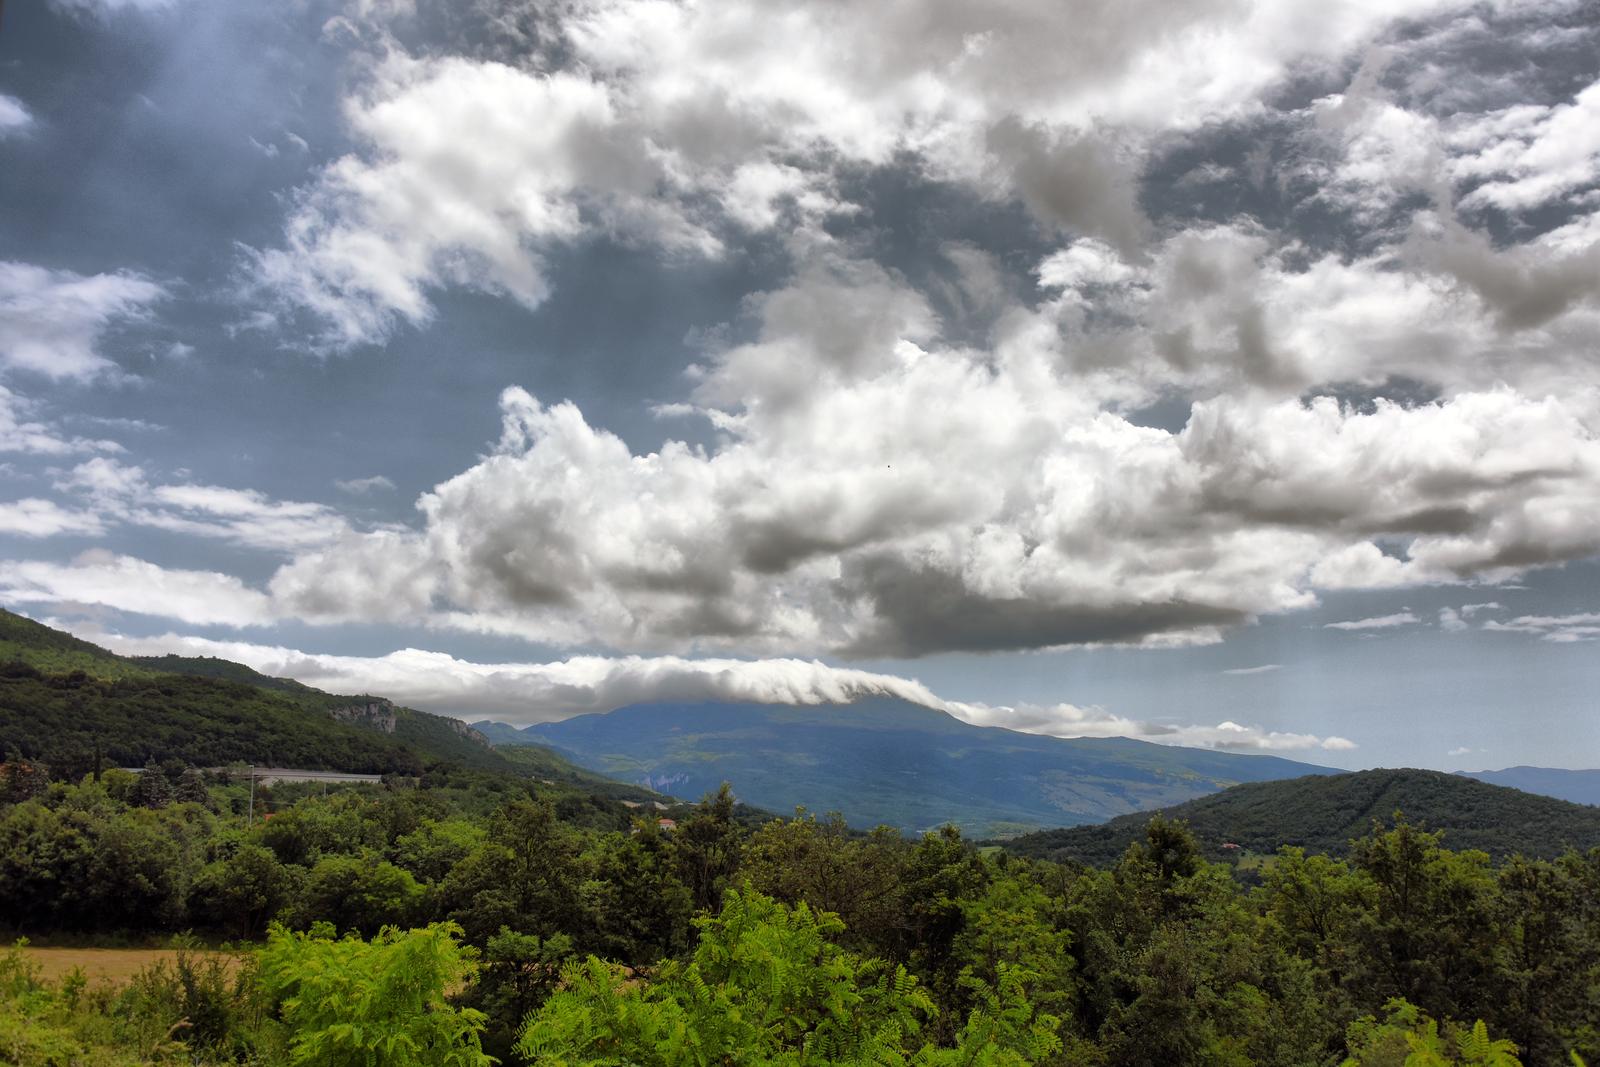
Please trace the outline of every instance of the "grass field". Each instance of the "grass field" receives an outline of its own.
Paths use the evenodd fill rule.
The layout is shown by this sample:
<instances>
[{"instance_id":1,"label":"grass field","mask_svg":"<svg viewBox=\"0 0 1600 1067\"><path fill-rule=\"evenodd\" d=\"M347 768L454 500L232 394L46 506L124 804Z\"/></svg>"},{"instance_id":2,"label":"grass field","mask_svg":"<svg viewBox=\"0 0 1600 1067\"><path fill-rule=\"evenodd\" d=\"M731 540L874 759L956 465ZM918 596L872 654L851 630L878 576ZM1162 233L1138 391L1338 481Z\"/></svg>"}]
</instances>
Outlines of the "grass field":
<instances>
[{"instance_id":1,"label":"grass field","mask_svg":"<svg viewBox=\"0 0 1600 1067\"><path fill-rule=\"evenodd\" d=\"M44 977L54 980L59 978L75 967L81 967L85 975L92 981L103 979L118 983L125 982L141 970L161 959L172 960L176 955L176 950L143 948L44 948L29 946L24 949L28 956L41 964Z\"/></svg>"}]
</instances>

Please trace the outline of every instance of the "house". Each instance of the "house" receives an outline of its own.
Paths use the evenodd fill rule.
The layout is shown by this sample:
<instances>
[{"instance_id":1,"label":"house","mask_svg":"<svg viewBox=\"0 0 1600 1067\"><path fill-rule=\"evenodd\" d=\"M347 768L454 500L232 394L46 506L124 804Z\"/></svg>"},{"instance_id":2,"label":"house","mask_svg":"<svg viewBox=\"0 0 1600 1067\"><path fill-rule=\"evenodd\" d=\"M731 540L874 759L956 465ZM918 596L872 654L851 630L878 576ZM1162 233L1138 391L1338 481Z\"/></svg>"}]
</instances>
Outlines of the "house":
<instances>
[{"instance_id":1,"label":"house","mask_svg":"<svg viewBox=\"0 0 1600 1067\"><path fill-rule=\"evenodd\" d=\"M1226 851L1237 851L1242 848L1239 844L1231 842L1226 842L1221 845L1222 849Z\"/></svg>"},{"instance_id":2,"label":"house","mask_svg":"<svg viewBox=\"0 0 1600 1067\"><path fill-rule=\"evenodd\" d=\"M675 831L677 825L674 819L662 817L657 820L657 824L660 830L667 832Z\"/></svg>"}]
</instances>

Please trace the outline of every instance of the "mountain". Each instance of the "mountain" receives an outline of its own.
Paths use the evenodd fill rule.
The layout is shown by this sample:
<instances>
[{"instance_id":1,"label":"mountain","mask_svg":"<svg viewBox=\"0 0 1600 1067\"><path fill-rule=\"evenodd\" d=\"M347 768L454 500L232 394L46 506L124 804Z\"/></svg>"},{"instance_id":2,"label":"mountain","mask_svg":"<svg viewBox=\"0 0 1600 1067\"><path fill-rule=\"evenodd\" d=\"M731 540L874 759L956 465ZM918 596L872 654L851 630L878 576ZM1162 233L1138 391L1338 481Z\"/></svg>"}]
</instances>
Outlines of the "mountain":
<instances>
[{"instance_id":1,"label":"mountain","mask_svg":"<svg viewBox=\"0 0 1600 1067\"><path fill-rule=\"evenodd\" d=\"M1301 846L1309 852L1345 854L1350 840L1368 833L1374 819L1389 824L1397 810L1429 830L1444 830L1444 846L1455 849L1480 849L1499 859L1515 851L1530 857L1554 857L1570 846L1581 850L1600 845L1600 810L1440 772L1408 769L1383 769L1240 785L1217 794L1162 809L1161 815L1186 820L1212 859L1225 856L1222 845L1231 841L1247 852L1270 854L1283 844ZM1005 843L1008 850L1026 857L1100 865L1112 863L1135 840L1142 837L1151 812L1114 818L1103 825L1053 830L1027 835Z\"/></svg>"},{"instance_id":2,"label":"mountain","mask_svg":"<svg viewBox=\"0 0 1600 1067\"><path fill-rule=\"evenodd\" d=\"M915 833L950 821L977 835L1004 836L1042 827L1088 822L1208 794L1239 782L1334 772L1289 760L1164 746L1126 739L1062 739L964 723L942 712L885 697L844 705L797 706L714 703L651 703L515 730L502 724L474 724L499 745L512 741L545 743L584 768L693 799L728 780L741 801L783 813L801 804L816 812L838 811L857 828L885 824Z\"/></svg>"},{"instance_id":3,"label":"mountain","mask_svg":"<svg viewBox=\"0 0 1600 1067\"><path fill-rule=\"evenodd\" d=\"M0 752L14 750L66 774L91 767L97 751L107 765L140 766L150 759L180 759L203 767L237 762L358 772L415 774L431 764L446 762L510 774L520 774L517 763L494 751L484 738L458 720L401 707L379 697L334 695L292 681L264 676L241 664L210 658L121 656L11 612L0 610Z\"/></svg>"},{"instance_id":4,"label":"mountain","mask_svg":"<svg viewBox=\"0 0 1600 1067\"><path fill-rule=\"evenodd\" d=\"M1463 775L1481 781L1582 804L1600 805L1600 770L1575 770L1518 766L1495 771L1459 772Z\"/></svg>"}]
</instances>

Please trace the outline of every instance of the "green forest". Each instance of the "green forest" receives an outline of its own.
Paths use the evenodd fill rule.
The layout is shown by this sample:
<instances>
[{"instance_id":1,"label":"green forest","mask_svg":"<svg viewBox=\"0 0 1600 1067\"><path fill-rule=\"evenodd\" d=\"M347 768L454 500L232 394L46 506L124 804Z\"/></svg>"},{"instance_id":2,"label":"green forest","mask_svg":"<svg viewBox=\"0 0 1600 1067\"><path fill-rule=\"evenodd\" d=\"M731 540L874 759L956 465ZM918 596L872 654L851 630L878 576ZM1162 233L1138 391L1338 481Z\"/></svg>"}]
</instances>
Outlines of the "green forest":
<instances>
[{"instance_id":1,"label":"green forest","mask_svg":"<svg viewBox=\"0 0 1600 1067\"><path fill-rule=\"evenodd\" d=\"M0 961L0 1061L26 1064L241 1063L270 1064L920 1064L1244 1065L1565 1064L1600 1053L1600 851L1496 862L1401 817L1370 827L1337 858L1285 847L1246 885L1231 866L1212 862L1187 826L1156 816L1113 862L1100 867L1022 858L966 841L952 828L910 839L888 829L862 835L834 817L761 818L738 809L725 788L663 825L657 812L558 784L439 765L413 783L319 792L309 785L259 789L179 765L54 782L32 765L12 760L0 775L0 901L10 938L62 943L179 937L191 949L121 985L41 976L20 947Z\"/></svg>"},{"instance_id":2,"label":"green forest","mask_svg":"<svg viewBox=\"0 0 1600 1067\"><path fill-rule=\"evenodd\" d=\"M1573 803L1442 772L1416 769L1378 769L1356 772L1241 784L1212 795L1160 810L1163 816L1184 821L1211 857L1222 857L1230 844L1245 854L1270 854L1286 843L1312 852L1343 856L1375 819L1387 819L1397 810L1444 832L1453 848L1482 850L1499 861L1513 854L1553 859L1574 848L1582 851L1600 843L1600 807ZM1007 850L1030 858L1103 865L1113 862L1145 832L1150 812L1121 816L1097 825L1068 827L1023 835L1005 842Z\"/></svg>"}]
</instances>

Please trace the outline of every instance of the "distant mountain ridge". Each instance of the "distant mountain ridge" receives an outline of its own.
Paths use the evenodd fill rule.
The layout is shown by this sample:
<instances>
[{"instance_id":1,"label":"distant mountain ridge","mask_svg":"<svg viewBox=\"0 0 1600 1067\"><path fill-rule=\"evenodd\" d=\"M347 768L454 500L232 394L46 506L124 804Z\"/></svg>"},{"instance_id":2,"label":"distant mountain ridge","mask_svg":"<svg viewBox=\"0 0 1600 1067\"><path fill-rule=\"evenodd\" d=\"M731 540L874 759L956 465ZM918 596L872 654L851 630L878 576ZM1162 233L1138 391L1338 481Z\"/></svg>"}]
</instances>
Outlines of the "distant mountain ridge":
<instances>
[{"instance_id":1,"label":"distant mountain ridge","mask_svg":"<svg viewBox=\"0 0 1600 1067\"><path fill-rule=\"evenodd\" d=\"M1516 788L1528 792L1557 798L1580 804L1600 805L1600 770L1575 770L1526 766L1516 766L1495 771L1457 772L1464 776L1488 783Z\"/></svg>"},{"instance_id":2,"label":"distant mountain ridge","mask_svg":"<svg viewBox=\"0 0 1600 1067\"><path fill-rule=\"evenodd\" d=\"M1337 772L1288 759L1158 745L1124 738L1060 738L971 725L939 711L886 697L846 704L805 706L715 703L651 703L520 729L484 721L473 725L498 745L541 742L592 771L693 799L728 780L742 801L780 813L802 805L815 812L838 811L857 828L885 824L916 833L950 821L979 836L1004 836L1039 828L1091 822L1215 792L1239 782Z\"/></svg>"},{"instance_id":3,"label":"distant mountain ridge","mask_svg":"<svg viewBox=\"0 0 1600 1067\"><path fill-rule=\"evenodd\" d=\"M330 694L293 680L269 677L239 663L208 657L125 657L14 613L0 609L0 753L10 750L70 775L92 768L97 750L104 765L141 766L149 759L177 758L202 767L236 762L351 772L416 774L433 764L446 763L639 798L648 795L579 768L544 747L503 754L463 721L401 706L379 696Z\"/></svg>"},{"instance_id":4,"label":"distant mountain ridge","mask_svg":"<svg viewBox=\"0 0 1600 1067\"><path fill-rule=\"evenodd\" d=\"M1412 769L1381 769L1239 785L1217 794L1162 809L1159 814L1186 821L1212 859L1225 857L1224 844L1238 845L1240 850L1271 855L1282 845L1300 846L1311 852L1343 855L1351 839L1368 834L1374 819L1387 825L1398 810L1410 821L1444 833L1443 845L1453 849L1480 849L1499 859L1515 852L1531 857L1551 858L1571 847L1583 850L1600 845L1600 810L1442 772ZM1025 857L1105 865L1115 861L1131 842L1141 838L1154 811L1117 817L1102 825L1058 829L1027 835L1005 843L1007 849Z\"/></svg>"}]
</instances>

